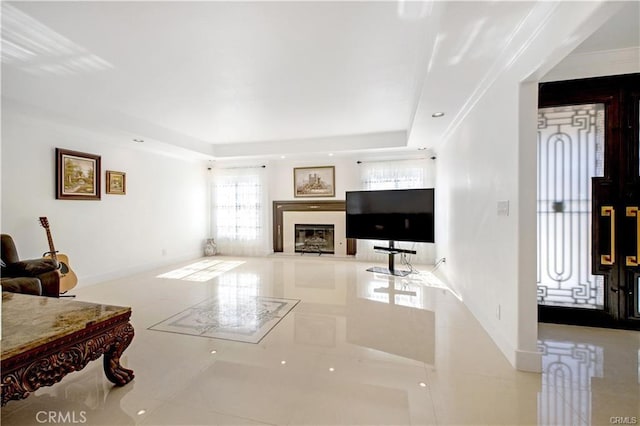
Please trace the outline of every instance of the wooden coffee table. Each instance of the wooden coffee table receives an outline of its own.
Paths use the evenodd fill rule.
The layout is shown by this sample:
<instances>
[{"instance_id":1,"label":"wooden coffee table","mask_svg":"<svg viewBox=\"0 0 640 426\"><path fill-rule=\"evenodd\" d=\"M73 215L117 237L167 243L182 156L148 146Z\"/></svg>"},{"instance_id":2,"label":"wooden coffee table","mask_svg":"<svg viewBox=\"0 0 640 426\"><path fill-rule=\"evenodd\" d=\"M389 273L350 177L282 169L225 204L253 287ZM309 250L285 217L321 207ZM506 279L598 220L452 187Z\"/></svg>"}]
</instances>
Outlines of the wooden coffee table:
<instances>
[{"instance_id":1,"label":"wooden coffee table","mask_svg":"<svg viewBox=\"0 0 640 426\"><path fill-rule=\"evenodd\" d=\"M82 369L91 361L103 356L104 370L107 378L117 386L122 386L130 382L134 377L133 371L120 366L120 357L133 338L134 330L130 322L131 308L125 307L97 304L66 299L60 299L3 292L2 299L1 385L3 406L10 400L25 398L42 386L50 386L58 382L68 373Z\"/></svg>"}]
</instances>

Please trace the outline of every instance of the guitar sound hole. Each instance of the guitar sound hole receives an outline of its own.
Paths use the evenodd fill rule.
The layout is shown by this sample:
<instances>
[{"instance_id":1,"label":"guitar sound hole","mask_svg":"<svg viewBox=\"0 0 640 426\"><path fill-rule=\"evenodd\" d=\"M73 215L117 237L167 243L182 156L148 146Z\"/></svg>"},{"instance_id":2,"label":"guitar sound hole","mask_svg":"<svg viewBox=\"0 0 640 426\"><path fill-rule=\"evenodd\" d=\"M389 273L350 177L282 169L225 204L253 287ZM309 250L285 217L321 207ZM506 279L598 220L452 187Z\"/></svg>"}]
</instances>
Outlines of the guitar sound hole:
<instances>
[{"instance_id":1,"label":"guitar sound hole","mask_svg":"<svg viewBox=\"0 0 640 426\"><path fill-rule=\"evenodd\" d=\"M60 262L59 267L60 272L63 274L67 274L69 271L69 269L65 263Z\"/></svg>"}]
</instances>

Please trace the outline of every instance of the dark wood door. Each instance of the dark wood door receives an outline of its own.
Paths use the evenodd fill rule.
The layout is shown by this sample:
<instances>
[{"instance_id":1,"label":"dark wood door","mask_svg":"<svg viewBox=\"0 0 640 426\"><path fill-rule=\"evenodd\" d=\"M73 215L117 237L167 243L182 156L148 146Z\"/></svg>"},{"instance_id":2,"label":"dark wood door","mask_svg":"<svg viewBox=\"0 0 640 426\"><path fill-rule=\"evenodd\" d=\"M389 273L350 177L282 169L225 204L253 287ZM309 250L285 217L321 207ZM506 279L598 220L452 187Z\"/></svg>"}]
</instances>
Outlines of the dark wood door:
<instances>
[{"instance_id":1,"label":"dark wood door","mask_svg":"<svg viewBox=\"0 0 640 426\"><path fill-rule=\"evenodd\" d=\"M540 170L539 187L539 226L546 234L539 233L539 244L552 249L539 248L538 254L549 273L538 281L540 319L555 322L640 329L640 158L639 154L640 88L640 74L627 75L541 84L539 95L539 129L546 129L539 136L539 160L545 168ZM590 271L577 273L582 277L567 279L577 269Z\"/></svg>"}]
</instances>

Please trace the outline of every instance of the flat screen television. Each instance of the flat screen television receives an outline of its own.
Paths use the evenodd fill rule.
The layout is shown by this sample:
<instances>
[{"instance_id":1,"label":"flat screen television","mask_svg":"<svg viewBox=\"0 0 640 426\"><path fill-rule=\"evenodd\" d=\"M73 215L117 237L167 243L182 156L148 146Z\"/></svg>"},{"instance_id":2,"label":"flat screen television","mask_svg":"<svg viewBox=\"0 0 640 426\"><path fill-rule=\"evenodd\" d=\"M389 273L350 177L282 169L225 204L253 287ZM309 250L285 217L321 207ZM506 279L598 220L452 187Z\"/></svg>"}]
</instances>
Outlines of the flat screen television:
<instances>
[{"instance_id":1,"label":"flat screen television","mask_svg":"<svg viewBox=\"0 0 640 426\"><path fill-rule=\"evenodd\" d=\"M354 191L346 192L346 238L399 241L434 243L434 189L429 187L424 189L382 190L374 191Z\"/></svg>"}]
</instances>

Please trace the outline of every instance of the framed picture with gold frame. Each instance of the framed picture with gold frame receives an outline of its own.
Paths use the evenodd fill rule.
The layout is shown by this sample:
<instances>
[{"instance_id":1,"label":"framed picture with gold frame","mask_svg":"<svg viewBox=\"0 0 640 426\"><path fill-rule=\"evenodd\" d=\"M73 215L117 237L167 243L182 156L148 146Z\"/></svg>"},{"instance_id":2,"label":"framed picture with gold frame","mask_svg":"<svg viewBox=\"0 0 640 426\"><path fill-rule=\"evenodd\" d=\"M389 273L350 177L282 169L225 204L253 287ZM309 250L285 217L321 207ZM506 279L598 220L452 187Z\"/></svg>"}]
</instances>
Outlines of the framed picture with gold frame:
<instances>
[{"instance_id":1,"label":"framed picture with gold frame","mask_svg":"<svg viewBox=\"0 0 640 426\"><path fill-rule=\"evenodd\" d=\"M58 148L56 148L56 199L73 200L100 200L101 196L100 180L101 170L101 157L98 155Z\"/></svg>"},{"instance_id":2,"label":"framed picture with gold frame","mask_svg":"<svg viewBox=\"0 0 640 426\"><path fill-rule=\"evenodd\" d=\"M304 167L294 168L294 197L335 197L335 166L320 166L318 167Z\"/></svg>"},{"instance_id":3,"label":"framed picture with gold frame","mask_svg":"<svg viewBox=\"0 0 640 426\"><path fill-rule=\"evenodd\" d=\"M106 194L126 195L126 173L123 172L107 170L106 173Z\"/></svg>"}]
</instances>

